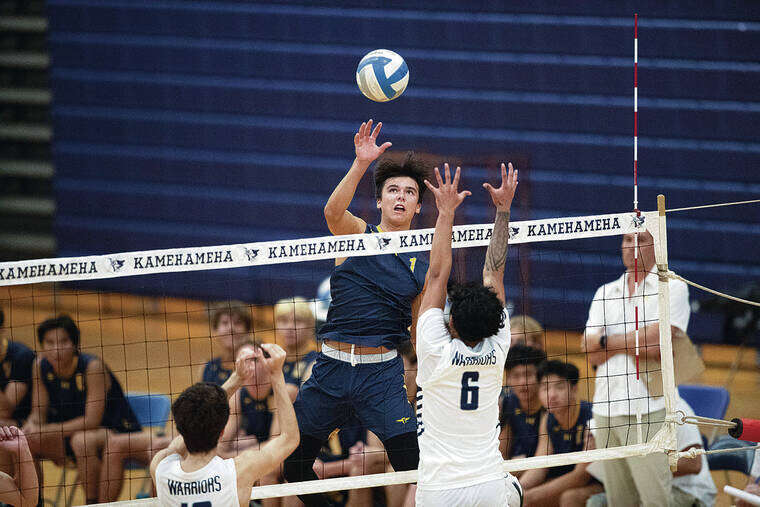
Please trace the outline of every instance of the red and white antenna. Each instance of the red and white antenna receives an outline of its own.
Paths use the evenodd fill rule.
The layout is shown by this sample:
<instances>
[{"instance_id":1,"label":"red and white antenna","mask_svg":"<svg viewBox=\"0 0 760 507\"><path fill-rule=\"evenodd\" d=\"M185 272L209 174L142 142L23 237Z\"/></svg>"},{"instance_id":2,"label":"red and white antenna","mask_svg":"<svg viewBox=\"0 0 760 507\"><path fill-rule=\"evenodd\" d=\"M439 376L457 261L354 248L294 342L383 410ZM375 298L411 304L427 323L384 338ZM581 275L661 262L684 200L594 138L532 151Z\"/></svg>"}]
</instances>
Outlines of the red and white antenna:
<instances>
[{"instance_id":1,"label":"red and white antenna","mask_svg":"<svg viewBox=\"0 0 760 507\"><path fill-rule=\"evenodd\" d=\"M633 165L633 206L637 216L640 216L640 211L638 207L637 156L638 132L638 36L637 32L638 24L638 15L634 13L634 134ZM635 347L636 369L637 381L640 377L639 360L639 326L638 289L638 246L639 232L634 232L634 285L635 309Z\"/></svg>"}]
</instances>

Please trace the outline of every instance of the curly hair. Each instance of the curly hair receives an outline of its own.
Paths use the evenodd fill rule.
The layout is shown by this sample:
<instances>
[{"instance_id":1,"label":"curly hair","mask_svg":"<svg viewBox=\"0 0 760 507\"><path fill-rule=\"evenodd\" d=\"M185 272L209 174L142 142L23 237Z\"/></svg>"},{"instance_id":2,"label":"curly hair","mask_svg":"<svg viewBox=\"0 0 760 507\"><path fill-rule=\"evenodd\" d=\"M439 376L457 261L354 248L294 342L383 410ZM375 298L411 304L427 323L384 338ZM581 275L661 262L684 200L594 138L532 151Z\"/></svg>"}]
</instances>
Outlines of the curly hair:
<instances>
[{"instance_id":1,"label":"curly hair","mask_svg":"<svg viewBox=\"0 0 760 507\"><path fill-rule=\"evenodd\" d=\"M493 290L479 283L465 283L449 285L449 299L451 303L450 322L461 340L468 342L478 342L497 333L504 325L505 318L503 305Z\"/></svg>"},{"instance_id":2,"label":"curly hair","mask_svg":"<svg viewBox=\"0 0 760 507\"><path fill-rule=\"evenodd\" d=\"M404 176L412 178L417 184L418 188L418 203L421 203L425 192L427 188L423 181L429 176L429 170L426 164L421 160L415 157L413 152L409 151L406 155L403 162L399 163L389 158L385 158L379 161L374 173L375 191L375 196L377 200L381 199L383 187L386 180L390 178Z\"/></svg>"},{"instance_id":3,"label":"curly hair","mask_svg":"<svg viewBox=\"0 0 760 507\"><path fill-rule=\"evenodd\" d=\"M199 382L184 390L172 405L172 411L178 431L183 436L188 452L193 453L201 453L210 451L215 448L229 418L230 410L226 394L220 386L211 383Z\"/></svg>"}]
</instances>

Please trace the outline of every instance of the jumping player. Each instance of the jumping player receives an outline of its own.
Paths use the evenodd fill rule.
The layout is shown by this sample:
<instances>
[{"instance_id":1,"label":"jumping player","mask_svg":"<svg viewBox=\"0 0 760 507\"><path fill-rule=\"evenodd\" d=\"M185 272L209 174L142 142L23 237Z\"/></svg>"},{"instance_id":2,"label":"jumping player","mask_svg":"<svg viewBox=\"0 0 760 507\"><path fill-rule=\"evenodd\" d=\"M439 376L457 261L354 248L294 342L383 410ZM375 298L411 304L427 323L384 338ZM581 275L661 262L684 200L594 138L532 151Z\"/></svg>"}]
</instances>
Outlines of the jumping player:
<instances>
[{"instance_id":1,"label":"jumping player","mask_svg":"<svg viewBox=\"0 0 760 507\"><path fill-rule=\"evenodd\" d=\"M417 399L420 457L416 503L418 507L450 505L519 507L522 502L522 490L516 478L503 471L503 461L499 446L499 402L504 367L510 343L510 333L505 303L504 274L509 234L510 207L517 185L517 171L501 165L502 185L496 189L485 183L496 209L494 229L486 254L482 284L453 285L449 290L451 310L448 327L444 321L444 308L452 263L451 241L455 210L471 192L458 190L460 171L458 167L452 181L449 168L446 163L444 181L436 167L437 187L425 182L435 196L438 214L431 252L427 288L421 304L420 317L417 325L418 393Z\"/></svg>"},{"instance_id":2,"label":"jumping player","mask_svg":"<svg viewBox=\"0 0 760 507\"><path fill-rule=\"evenodd\" d=\"M398 345L410 339L409 327L414 325L428 264L414 254L392 254L338 259L330 281L331 301L326 322L321 328L322 349L315 362L311 376L300 388L295 405L301 435L301 445L285 463L285 476L289 482L318 479L312 468L316 456L334 429L340 427L354 415L382 441L394 470L401 471L416 469L419 459L415 415L405 392L403 362L396 349ZM331 195L324 210L328 228L336 235L409 230L413 219L420 210L426 172L423 164L409 155L401 164L388 160L381 161L375 171L375 190L377 206L381 214L380 225L370 225L347 210L358 184L371 163L392 145L388 142L377 147L376 140L383 125L379 122L373 131L370 120L362 124L354 139L356 157L350 169ZM301 497L308 505L319 505L328 502L324 496Z\"/></svg>"},{"instance_id":3,"label":"jumping player","mask_svg":"<svg viewBox=\"0 0 760 507\"><path fill-rule=\"evenodd\" d=\"M286 356L285 351L275 344L261 344L262 351L241 351L233 372L222 387L209 383L197 383L184 391L173 404L172 411L180 436L176 437L168 448L157 453L151 464L151 473L161 505L170 507L218 505L248 507L252 486L257 479L276 468L298 445L299 436L293 408L287 391L282 369ZM217 444L229 417L228 399L253 375L254 359L264 363L270 375L281 431L280 435L270 438L259 450L249 449L230 459L223 459L217 455Z\"/></svg>"}]
</instances>

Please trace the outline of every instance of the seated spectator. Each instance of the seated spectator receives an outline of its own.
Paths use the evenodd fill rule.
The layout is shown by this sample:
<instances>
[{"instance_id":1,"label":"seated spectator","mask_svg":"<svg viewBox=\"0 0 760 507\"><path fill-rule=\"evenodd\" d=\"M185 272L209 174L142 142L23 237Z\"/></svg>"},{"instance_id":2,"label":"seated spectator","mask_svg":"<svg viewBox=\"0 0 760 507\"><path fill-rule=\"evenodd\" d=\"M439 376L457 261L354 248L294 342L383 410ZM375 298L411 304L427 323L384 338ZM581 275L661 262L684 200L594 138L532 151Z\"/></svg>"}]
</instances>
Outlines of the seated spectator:
<instances>
[{"instance_id":1,"label":"seated spectator","mask_svg":"<svg viewBox=\"0 0 760 507\"><path fill-rule=\"evenodd\" d=\"M544 362L539 368L537 376L540 384L540 396L547 411L542 417L539 429L539 439L536 455L540 456L587 450L590 435L589 422L592 416L590 402L578 400L578 390L579 370L574 365L560 361L553 360ZM567 465L548 468L527 470L521 477L520 482L523 487L525 505L552 506L561 505L561 495L567 490L573 488L585 488L589 495L603 492L603 486L585 471L589 463L580 463L575 465Z\"/></svg>"},{"instance_id":2,"label":"seated spectator","mask_svg":"<svg viewBox=\"0 0 760 507\"><path fill-rule=\"evenodd\" d=\"M21 507L34 507L38 505L39 493L39 486L33 458L24 434L20 429L14 426L2 426L0 430L0 450L13 456L15 465L15 471L12 476L0 471L0 502Z\"/></svg>"},{"instance_id":3,"label":"seated spectator","mask_svg":"<svg viewBox=\"0 0 760 507\"><path fill-rule=\"evenodd\" d=\"M509 391L502 401L500 418L501 424L500 449L505 459L528 457L535 455L538 440L538 426L545 411L538 394L539 388L537 373L538 366L547 359L545 353L541 350L519 344L510 347L505 365L506 375L506 381Z\"/></svg>"},{"instance_id":4,"label":"seated spectator","mask_svg":"<svg viewBox=\"0 0 760 507\"><path fill-rule=\"evenodd\" d=\"M0 331L0 424L21 427L26 420L31 409L31 392L32 372L35 356L34 352L23 344L9 340L5 334ZM10 474L14 471L13 455L0 451L0 471ZM5 320L4 312L0 307L0 330L2 330Z\"/></svg>"},{"instance_id":5,"label":"seated spectator","mask_svg":"<svg viewBox=\"0 0 760 507\"><path fill-rule=\"evenodd\" d=\"M545 331L542 325L534 318L526 315L515 315L510 318L511 346L521 344L541 350L545 350Z\"/></svg>"},{"instance_id":6,"label":"seated spectator","mask_svg":"<svg viewBox=\"0 0 760 507\"><path fill-rule=\"evenodd\" d=\"M268 440L276 422L272 411L273 407L273 392L269 374L262 362L255 356L253 369L254 375L229 399L230 411L230 416L219 440L219 455L225 458L234 457L244 450L254 447L258 448L260 444ZM252 344L244 344L238 351L238 357L244 355L255 354L257 348Z\"/></svg>"},{"instance_id":7,"label":"seated spectator","mask_svg":"<svg viewBox=\"0 0 760 507\"><path fill-rule=\"evenodd\" d=\"M31 452L38 459L50 459L62 466L67 456L75 458L80 480L84 480L84 487L87 503L95 503L98 499L99 475L102 464L101 457L109 430L119 433L138 432L141 427L127 400L117 379L99 357L79 352L80 332L75 322L68 316L62 315L56 318L46 320L37 328L37 335L41 350L33 371L32 410L23 430L27 438Z\"/></svg>"},{"instance_id":8,"label":"seated spectator","mask_svg":"<svg viewBox=\"0 0 760 507\"><path fill-rule=\"evenodd\" d=\"M201 375L202 381L218 385L222 385L231 374L234 367L235 352L242 343L250 340L250 333L252 329L252 322L248 306L241 302L231 301L220 304L211 314L212 358L204 365Z\"/></svg>"},{"instance_id":9,"label":"seated spectator","mask_svg":"<svg viewBox=\"0 0 760 507\"><path fill-rule=\"evenodd\" d=\"M300 297L279 300L274 307L274 313L276 333L276 342L286 351L287 357L283 370L285 378L292 401L296 398L300 385L307 380L311 373L311 369L318 354L316 345L315 332L315 318L312 309L313 304Z\"/></svg>"},{"instance_id":10,"label":"seated spectator","mask_svg":"<svg viewBox=\"0 0 760 507\"><path fill-rule=\"evenodd\" d=\"M717 491L710 472L706 456L702 455L694 458L679 458L677 465L677 471L673 473L673 477L671 485L671 496L669 505L673 507L702 507L713 506L715 502ZM702 438L697 426L690 423L676 426L676 439L679 450L685 451L691 448L702 448ZM569 491L562 497L573 501L562 505L575 506L603 507L607 505L605 493L595 494L586 500L582 497L575 499L575 492ZM687 418L696 415L686 401L677 397L675 411L682 411ZM590 464L587 471L603 482L604 478L602 467L598 467L598 463ZM625 484L630 484L631 488L635 487L632 479ZM632 499L635 492L630 492Z\"/></svg>"}]
</instances>

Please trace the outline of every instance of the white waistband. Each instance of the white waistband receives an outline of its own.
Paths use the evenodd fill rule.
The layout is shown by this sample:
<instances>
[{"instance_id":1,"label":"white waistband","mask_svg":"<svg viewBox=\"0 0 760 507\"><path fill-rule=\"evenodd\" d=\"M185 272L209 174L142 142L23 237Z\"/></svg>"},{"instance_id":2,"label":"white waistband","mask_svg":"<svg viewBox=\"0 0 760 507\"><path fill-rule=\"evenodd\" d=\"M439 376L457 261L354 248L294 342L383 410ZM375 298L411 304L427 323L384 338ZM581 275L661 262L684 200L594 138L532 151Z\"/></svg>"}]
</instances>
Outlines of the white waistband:
<instances>
[{"instance_id":1,"label":"white waistband","mask_svg":"<svg viewBox=\"0 0 760 507\"><path fill-rule=\"evenodd\" d=\"M322 353L330 358L350 363L353 367L357 364L378 363L388 361L397 357L397 350L390 350L389 352L374 354L355 354L351 352L346 352L335 349L324 343L322 345ZM352 343L352 352L354 347Z\"/></svg>"}]
</instances>

